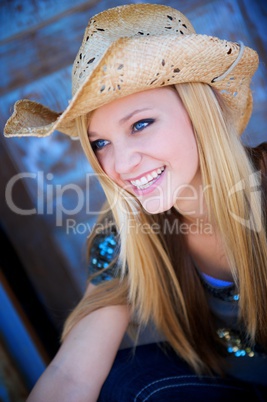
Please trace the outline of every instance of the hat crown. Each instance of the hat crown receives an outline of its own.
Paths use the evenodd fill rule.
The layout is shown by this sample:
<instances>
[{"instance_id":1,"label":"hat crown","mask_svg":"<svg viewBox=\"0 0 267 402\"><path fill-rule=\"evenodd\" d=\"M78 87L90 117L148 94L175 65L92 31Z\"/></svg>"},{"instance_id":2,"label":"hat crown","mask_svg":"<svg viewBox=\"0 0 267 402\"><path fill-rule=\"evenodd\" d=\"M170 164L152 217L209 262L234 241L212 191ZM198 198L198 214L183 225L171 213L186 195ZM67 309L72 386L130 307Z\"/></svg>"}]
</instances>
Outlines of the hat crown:
<instances>
[{"instance_id":1,"label":"hat crown","mask_svg":"<svg viewBox=\"0 0 267 402\"><path fill-rule=\"evenodd\" d=\"M85 80L89 77L96 66L110 46L121 38L159 36L165 35L168 36L172 35L181 36L196 33L189 20L179 11L168 6L152 4L131 4L112 8L102 12L91 18L85 31L81 46L74 62L72 74L73 96L83 84Z\"/></svg>"}]
</instances>

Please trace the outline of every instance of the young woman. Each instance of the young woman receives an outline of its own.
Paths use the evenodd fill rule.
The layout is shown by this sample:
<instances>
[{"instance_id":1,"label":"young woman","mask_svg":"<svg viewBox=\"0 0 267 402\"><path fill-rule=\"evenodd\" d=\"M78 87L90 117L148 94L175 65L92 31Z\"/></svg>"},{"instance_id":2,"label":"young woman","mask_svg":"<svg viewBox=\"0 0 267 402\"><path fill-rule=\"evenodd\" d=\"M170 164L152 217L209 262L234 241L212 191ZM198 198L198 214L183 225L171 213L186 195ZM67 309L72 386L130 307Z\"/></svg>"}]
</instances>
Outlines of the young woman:
<instances>
[{"instance_id":1,"label":"young woman","mask_svg":"<svg viewBox=\"0 0 267 402\"><path fill-rule=\"evenodd\" d=\"M266 190L267 148L265 143L255 149L244 148L240 138L251 116L252 104L250 82L258 64L258 54L248 47L195 33L189 21L178 11L166 6L147 4L134 4L107 10L91 18L73 68L73 98L66 110L60 115L36 103L25 100L16 104L14 113L6 124L5 135L48 135L57 129L68 135L79 136L85 153L99 177L107 198L88 248L90 280L86 294L67 320L63 333L61 348L30 394L28 401L180 401L234 401L245 396L254 401L264 401L267 397L267 295Z\"/></svg>"}]
</instances>

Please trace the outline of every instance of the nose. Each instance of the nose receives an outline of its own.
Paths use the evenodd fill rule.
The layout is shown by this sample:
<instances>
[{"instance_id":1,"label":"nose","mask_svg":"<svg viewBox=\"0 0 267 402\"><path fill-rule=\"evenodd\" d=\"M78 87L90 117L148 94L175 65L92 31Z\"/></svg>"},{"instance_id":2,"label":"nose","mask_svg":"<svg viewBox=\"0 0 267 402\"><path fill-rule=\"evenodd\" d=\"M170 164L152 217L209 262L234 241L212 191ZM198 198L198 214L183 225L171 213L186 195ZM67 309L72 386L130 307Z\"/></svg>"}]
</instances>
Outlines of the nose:
<instances>
[{"instance_id":1,"label":"nose","mask_svg":"<svg viewBox=\"0 0 267 402\"><path fill-rule=\"evenodd\" d=\"M116 172L117 173L121 175L131 173L140 163L142 159L142 156L140 152L134 147L130 144L125 141L122 141L119 143L114 144L114 168Z\"/></svg>"}]
</instances>

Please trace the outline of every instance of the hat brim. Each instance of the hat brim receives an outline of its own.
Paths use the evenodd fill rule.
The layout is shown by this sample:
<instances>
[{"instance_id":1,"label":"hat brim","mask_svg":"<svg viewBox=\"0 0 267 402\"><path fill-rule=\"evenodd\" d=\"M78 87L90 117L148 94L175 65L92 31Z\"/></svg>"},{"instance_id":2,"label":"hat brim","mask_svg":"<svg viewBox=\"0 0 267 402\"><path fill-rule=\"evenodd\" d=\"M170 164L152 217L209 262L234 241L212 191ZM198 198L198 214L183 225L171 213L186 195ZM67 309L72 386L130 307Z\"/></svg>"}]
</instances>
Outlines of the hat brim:
<instances>
[{"instance_id":1,"label":"hat brim","mask_svg":"<svg viewBox=\"0 0 267 402\"><path fill-rule=\"evenodd\" d=\"M238 44L206 35L191 34L183 36L166 35L141 37L121 38L112 44L101 58L73 97L65 111L61 113L56 112L38 103L28 100L20 100L15 104L14 112L5 125L4 133L5 137L18 136L35 136L40 137L47 136L57 130L72 137L77 137L75 119L90 112L107 103L124 96L154 88L182 83L195 82L206 83L220 92L226 104L236 116L235 122L239 135L243 132L249 120L252 110L252 98L250 88L251 79L258 66L258 54L252 49L246 46L240 60L229 75L217 81L213 80L223 75L235 61L238 56L240 48Z\"/></svg>"}]
</instances>

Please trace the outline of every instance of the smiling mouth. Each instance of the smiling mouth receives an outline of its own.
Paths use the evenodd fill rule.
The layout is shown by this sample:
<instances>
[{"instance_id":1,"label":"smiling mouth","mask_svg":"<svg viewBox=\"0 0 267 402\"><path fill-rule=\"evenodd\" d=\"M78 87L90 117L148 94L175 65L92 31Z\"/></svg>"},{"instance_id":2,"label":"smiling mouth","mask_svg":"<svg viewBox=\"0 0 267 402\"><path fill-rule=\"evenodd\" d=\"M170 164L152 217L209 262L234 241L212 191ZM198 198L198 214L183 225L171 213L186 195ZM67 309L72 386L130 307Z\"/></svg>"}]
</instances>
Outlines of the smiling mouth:
<instances>
[{"instance_id":1,"label":"smiling mouth","mask_svg":"<svg viewBox=\"0 0 267 402\"><path fill-rule=\"evenodd\" d=\"M135 187L140 190L146 189L147 188L151 186L161 175L164 171L165 170L165 166L159 168L144 176L139 179L135 180L131 180L130 183Z\"/></svg>"}]
</instances>

